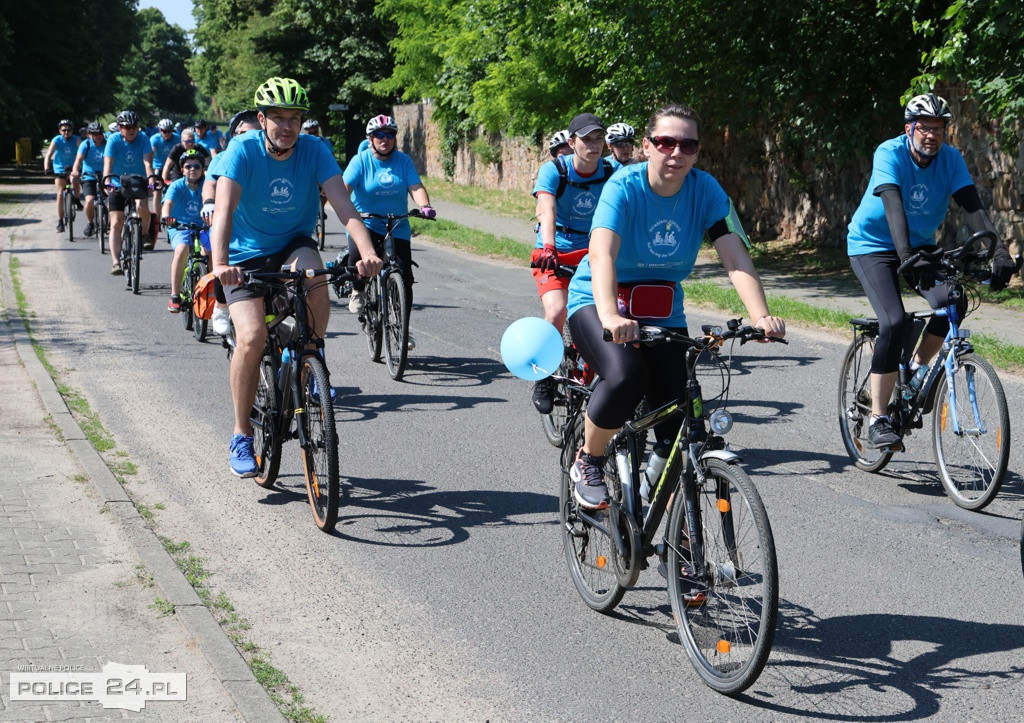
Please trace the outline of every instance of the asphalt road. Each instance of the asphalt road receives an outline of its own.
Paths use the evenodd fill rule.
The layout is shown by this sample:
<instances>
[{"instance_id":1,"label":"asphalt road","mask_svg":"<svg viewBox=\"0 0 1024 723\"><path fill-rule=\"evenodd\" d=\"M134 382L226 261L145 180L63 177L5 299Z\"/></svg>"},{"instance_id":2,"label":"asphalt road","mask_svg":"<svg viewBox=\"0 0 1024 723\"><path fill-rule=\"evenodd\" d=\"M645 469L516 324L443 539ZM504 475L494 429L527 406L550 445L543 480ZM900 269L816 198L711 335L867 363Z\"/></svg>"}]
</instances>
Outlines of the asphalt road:
<instances>
[{"instance_id":1,"label":"asphalt road","mask_svg":"<svg viewBox=\"0 0 1024 723\"><path fill-rule=\"evenodd\" d=\"M1021 701L1024 590L1018 549L1022 514L1021 445L1016 443L1004 492L984 514L960 511L941 493L927 436L919 433L884 473L870 476L849 465L838 434L834 398L845 338L792 328L790 345L748 345L737 351L730 406L738 421L730 439L764 496L774 528L781 576L781 613L775 649L760 680L739 700L724 699L700 683L677 640L662 579L648 570L614 613L604 617L583 606L570 582L562 553L557 517L558 452L546 442L529 400L530 385L505 372L497 352L502 332L512 320L541 311L530 276L522 268L478 259L415 239L418 280L411 326L418 344L402 384L370 361L355 319L339 304L333 308L326 351L338 397L341 466L349 494L334 536L315 529L304 494L297 443L285 445L281 484L272 492L231 476L226 465L231 418L224 352L217 343L198 344L167 311L169 247L163 242L142 261L143 292L134 298L91 242L70 244L52 232L50 195L26 208L13 244L37 339L67 384L82 392L138 471L127 486L155 512L159 534L188 543L251 627L251 636L302 690L310 707L338 719L781 719L803 715L830 720L911 720L926 717L1004 719ZM1003 378L1012 410L1024 404L1024 384ZM690 310L691 324L723 320L718 312ZM329 247L340 248L343 240L332 214Z\"/></svg>"}]
</instances>

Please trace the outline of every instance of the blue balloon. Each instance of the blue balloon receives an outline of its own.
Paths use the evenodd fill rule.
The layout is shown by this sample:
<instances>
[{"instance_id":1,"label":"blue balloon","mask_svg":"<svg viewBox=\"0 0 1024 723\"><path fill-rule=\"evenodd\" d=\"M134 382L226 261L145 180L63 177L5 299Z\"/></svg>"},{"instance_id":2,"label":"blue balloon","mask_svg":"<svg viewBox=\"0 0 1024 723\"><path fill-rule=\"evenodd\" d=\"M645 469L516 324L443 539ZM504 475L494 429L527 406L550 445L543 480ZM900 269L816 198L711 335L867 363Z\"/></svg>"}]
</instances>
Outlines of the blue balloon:
<instances>
[{"instance_id":1,"label":"blue balloon","mask_svg":"<svg viewBox=\"0 0 1024 723\"><path fill-rule=\"evenodd\" d=\"M534 317L525 317L514 322L507 328L502 337L500 349L502 361L511 373L524 380L533 381L545 378L556 372L563 358L564 350L562 335L556 327L543 319Z\"/></svg>"}]
</instances>

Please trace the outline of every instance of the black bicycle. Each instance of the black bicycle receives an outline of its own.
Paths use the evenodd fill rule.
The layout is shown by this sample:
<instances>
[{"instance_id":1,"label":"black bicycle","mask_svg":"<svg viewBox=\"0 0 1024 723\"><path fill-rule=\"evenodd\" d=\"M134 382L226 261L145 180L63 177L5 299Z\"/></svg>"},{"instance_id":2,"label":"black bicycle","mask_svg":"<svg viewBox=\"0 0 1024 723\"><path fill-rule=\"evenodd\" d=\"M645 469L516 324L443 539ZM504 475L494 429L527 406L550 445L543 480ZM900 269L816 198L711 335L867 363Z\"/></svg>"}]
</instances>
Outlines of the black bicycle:
<instances>
[{"instance_id":1,"label":"black bicycle","mask_svg":"<svg viewBox=\"0 0 1024 723\"><path fill-rule=\"evenodd\" d=\"M107 237L109 233L110 225L109 211L107 205L107 196L103 184L97 184L96 196L94 206L94 224L96 231L99 251L102 256L105 252L105 245Z\"/></svg>"},{"instance_id":2,"label":"black bicycle","mask_svg":"<svg viewBox=\"0 0 1024 723\"><path fill-rule=\"evenodd\" d=\"M709 687L728 695L740 694L758 678L772 648L778 609L778 574L774 542L768 516L757 490L722 437L732 426L732 417L726 410L730 365L719 357L719 348L728 340L748 341L766 339L761 330L741 325L738 319L729 322L727 330L704 325L704 335L694 339L661 327L641 326L640 344L674 342L684 346L688 382L683 397L630 422L610 441L605 477L611 506L598 512L584 509L576 502L570 470L583 441L584 412L590 389L584 385L569 385L569 413L561 460L560 511L564 549L572 580L587 606L600 612L610 612L636 582L649 557L657 555L665 572L671 605L681 641L698 673ZM660 474L640 472L649 429L674 417L683 421ZM719 364L724 387L716 409L707 416L695 366L705 358ZM646 511L640 487L641 473L652 480ZM659 545L655 543L666 510L670 518Z\"/></svg>"},{"instance_id":3,"label":"black bicycle","mask_svg":"<svg viewBox=\"0 0 1024 723\"><path fill-rule=\"evenodd\" d=\"M324 205L323 204L323 199L321 199L321 203L317 220L314 237L318 244L320 252L325 249L326 241L326 225L327 217Z\"/></svg>"},{"instance_id":4,"label":"black bicycle","mask_svg":"<svg viewBox=\"0 0 1024 723\"><path fill-rule=\"evenodd\" d=\"M65 231L67 232L69 242L74 242L74 231L73 229L77 211L76 201L70 179L71 171L70 170L60 173L54 173L55 177L63 178L66 184L61 193L61 202L64 214Z\"/></svg>"},{"instance_id":5,"label":"black bicycle","mask_svg":"<svg viewBox=\"0 0 1024 723\"><path fill-rule=\"evenodd\" d=\"M958 249L933 254L941 265L939 280L946 282L950 290L947 305L942 309L907 313L908 331L894 392L887 408L893 428L902 438L923 427L923 417L931 412L933 450L943 488L953 502L964 509L981 510L997 496L1006 474L1010 447L1010 421L1005 394L994 368L975 352L970 340L970 332L961 327L957 304L968 292L967 280L988 278L990 261L999 239L987 230L973 235ZM873 449L867 438L872 410L870 367L880 323L874 318L850 319L854 335L840 371L838 398L838 420L844 445L856 467L869 472L880 472L898 451L904 451L902 443L893 448ZM950 328L936 360L917 392L909 386L908 364L927 321L935 315L948 317ZM900 266L901 270L912 265L923 256L919 251ZM968 314L977 307L977 302L968 308Z\"/></svg>"},{"instance_id":6,"label":"black bicycle","mask_svg":"<svg viewBox=\"0 0 1024 723\"><path fill-rule=\"evenodd\" d=\"M186 223L170 218L166 218L161 221L166 228L188 231L189 235L188 254L181 283L178 294L181 307L180 315L185 329L192 331L197 341L204 342L208 333L209 320L196 316L193 304L196 289L201 279L209 272L209 261L201 242L201 234L210 228L206 223Z\"/></svg>"},{"instance_id":7,"label":"black bicycle","mask_svg":"<svg viewBox=\"0 0 1024 723\"><path fill-rule=\"evenodd\" d=\"M134 294L138 294L140 287L141 259L143 247L142 237L143 235L142 220L137 208L138 202L148 202L150 190L162 190L163 183L159 176L153 174L148 179L139 175L119 175L121 192L126 202L127 210L121 236L121 248L119 261L125 277L126 285ZM109 175L104 178L104 186L115 176Z\"/></svg>"},{"instance_id":8,"label":"black bicycle","mask_svg":"<svg viewBox=\"0 0 1024 723\"><path fill-rule=\"evenodd\" d=\"M330 262L326 268L292 270L287 266L276 272L254 272L246 274L246 285L270 291L264 297L268 336L260 364L257 391L251 414L255 455L258 467L255 483L267 488L273 487L278 475L282 445L286 439L299 438L308 498L316 525L325 532L333 531L337 521L340 498L338 443L328 369L323 357L324 341L314 333L307 320L307 281L320 277L351 279L357 276L356 268L337 267Z\"/></svg>"}]
</instances>

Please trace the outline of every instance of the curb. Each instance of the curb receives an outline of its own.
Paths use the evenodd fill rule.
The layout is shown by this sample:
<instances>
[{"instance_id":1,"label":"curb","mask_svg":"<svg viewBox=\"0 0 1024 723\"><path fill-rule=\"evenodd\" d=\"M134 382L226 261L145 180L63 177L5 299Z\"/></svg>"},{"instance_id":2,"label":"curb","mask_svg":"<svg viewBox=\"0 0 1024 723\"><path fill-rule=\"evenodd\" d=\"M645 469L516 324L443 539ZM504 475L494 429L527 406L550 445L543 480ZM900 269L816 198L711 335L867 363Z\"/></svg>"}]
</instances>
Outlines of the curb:
<instances>
[{"instance_id":1,"label":"curb","mask_svg":"<svg viewBox=\"0 0 1024 723\"><path fill-rule=\"evenodd\" d=\"M268 693L257 680L240 653L184 576L153 530L149 528L121 485L92 446L70 412L52 379L37 356L28 336L26 323L19 313L10 272L10 249L0 249L0 263L5 304L8 310L7 324L14 340L15 351L36 387L46 411L60 430L66 445L87 474L102 500L110 509L166 600L174 604L176 616L195 640L198 647L244 720L249 721L286 720Z\"/></svg>"}]
</instances>

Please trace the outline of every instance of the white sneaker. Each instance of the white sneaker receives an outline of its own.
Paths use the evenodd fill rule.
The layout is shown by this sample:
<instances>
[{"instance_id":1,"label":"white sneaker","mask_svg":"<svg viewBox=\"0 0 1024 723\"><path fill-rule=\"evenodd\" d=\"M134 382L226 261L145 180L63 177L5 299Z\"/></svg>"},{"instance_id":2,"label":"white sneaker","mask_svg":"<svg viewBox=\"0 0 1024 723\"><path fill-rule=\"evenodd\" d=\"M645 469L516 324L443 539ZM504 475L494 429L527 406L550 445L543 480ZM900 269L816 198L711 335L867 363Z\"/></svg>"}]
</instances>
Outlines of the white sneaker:
<instances>
[{"instance_id":1,"label":"white sneaker","mask_svg":"<svg viewBox=\"0 0 1024 723\"><path fill-rule=\"evenodd\" d=\"M363 294L361 290L352 289L348 306L350 312L354 314L362 313L364 304Z\"/></svg>"},{"instance_id":2,"label":"white sneaker","mask_svg":"<svg viewBox=\"0 0 1024 723\"><path fill-rule=\"evenodd\" d=\"M223 336L227 336L230 332L231 327L230 314L227 307L215 306L212 318L212 329L215 334Z\"/></svg>"},{"instance_id":3,"label":"white sneaker","mask_svg":"<svg viewBox=\"0 0 1024 723\"><path fill-rule=\"evenodd\" d=\"M410 351L414 350L416 347L416 343L414 337L409 333L407 343L407 350Z\"/></svg>"}]
</instances>

